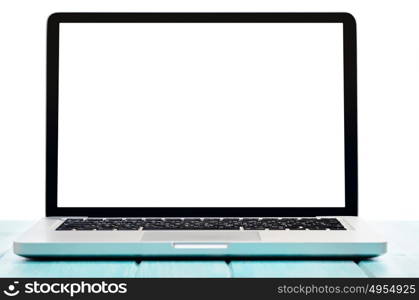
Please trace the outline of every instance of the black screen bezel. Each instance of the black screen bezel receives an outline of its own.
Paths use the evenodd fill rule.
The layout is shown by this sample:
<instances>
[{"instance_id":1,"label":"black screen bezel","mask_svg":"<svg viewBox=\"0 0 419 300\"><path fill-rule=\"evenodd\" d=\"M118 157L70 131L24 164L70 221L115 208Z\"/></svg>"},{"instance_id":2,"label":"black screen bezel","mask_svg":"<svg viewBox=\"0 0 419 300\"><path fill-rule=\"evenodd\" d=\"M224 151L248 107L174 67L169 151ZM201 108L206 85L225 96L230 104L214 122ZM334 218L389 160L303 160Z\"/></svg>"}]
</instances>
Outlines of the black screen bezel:
<instances>
[{"instance_id":1,"label":"black screen bezel","mask_svg":"<svg viewBox=\"0 0 419 300\"><path fill-rule=\"evenodd\" d=\"M47 27L47 92L46 155L46 216L138 217L249 217L256 216L260 217L289 216L356 216L358 212L358 177L357 154L357 80L356 47L356 22L352 15L345 13L54 13L49 17ZM136 22L153 23L173 23L177 22L206 23L333 23L343 23L344 73L344 137L345 159L345 207L214 207L87 207L57 207L58 129L58 111L59 103L58 96L59 52L59 23L134 23Z\"/></svg>"}]
</instances>

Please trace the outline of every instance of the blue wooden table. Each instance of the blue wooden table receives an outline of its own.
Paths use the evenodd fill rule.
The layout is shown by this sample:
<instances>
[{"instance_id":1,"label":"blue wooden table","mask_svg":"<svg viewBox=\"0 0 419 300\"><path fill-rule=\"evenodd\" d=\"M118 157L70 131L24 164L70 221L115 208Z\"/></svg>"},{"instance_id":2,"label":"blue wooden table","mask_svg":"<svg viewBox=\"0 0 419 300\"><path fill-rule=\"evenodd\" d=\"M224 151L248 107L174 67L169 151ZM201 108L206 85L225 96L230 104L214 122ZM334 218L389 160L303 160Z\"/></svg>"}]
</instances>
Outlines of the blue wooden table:
<instances>
[{"instance_id":1,"label":"blue wooden table","mask_svg":"<svg viewBox=\"0 0 419 300\"><path fill-rule=\"evenodd\" d=\"M93 261L41 261L24 259L13 254L11 248L13 239L32 224L32 222L20 221L0 221L0 277L220 277L271 277L275 278L288 277L419 277L419 222L379 222L373 223L376 231L384 235L389 242L389 252L385 255L375 259L358 261L310 260L289 261L285 260L273 260L267 261L255 260L241 261L235 260L228 262L222 260L210 261L169 261L147 260L137 261L133 260Z\"/></svg>"}]
</instances>

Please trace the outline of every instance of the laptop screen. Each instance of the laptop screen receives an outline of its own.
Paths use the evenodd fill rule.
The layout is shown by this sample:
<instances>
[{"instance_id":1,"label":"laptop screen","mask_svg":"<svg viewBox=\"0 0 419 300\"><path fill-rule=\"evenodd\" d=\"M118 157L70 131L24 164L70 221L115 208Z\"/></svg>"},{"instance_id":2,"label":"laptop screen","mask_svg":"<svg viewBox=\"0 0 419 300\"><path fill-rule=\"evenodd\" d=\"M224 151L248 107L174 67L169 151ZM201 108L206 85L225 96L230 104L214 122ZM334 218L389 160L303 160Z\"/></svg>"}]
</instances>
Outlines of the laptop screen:
<instances>
[{"instance_id":1,"label":"laptop screen","mask_svg":"<svg viewBox=\"0 0 419 300\"><path fill-rule=\"evenodd\" d=\"M59 76L58 207L345 207L343 54L343 27L341 23L60 23Z\"/></svg>"}]
</instances>

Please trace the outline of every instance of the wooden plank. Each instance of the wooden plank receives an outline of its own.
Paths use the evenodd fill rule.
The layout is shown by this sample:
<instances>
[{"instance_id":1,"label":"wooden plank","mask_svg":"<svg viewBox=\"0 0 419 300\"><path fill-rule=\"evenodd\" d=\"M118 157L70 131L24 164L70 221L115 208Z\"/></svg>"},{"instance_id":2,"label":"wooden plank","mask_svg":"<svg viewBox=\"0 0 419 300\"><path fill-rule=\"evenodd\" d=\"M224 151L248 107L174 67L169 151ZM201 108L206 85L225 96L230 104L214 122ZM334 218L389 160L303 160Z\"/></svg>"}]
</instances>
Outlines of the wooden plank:
<instances>
[{"instance_id":1,"label":"wooden plank","mask_svg":"<svg viewBox=\"0 0 419 300\"><path fill-rule=\"evenodd\" d=\"M299 277L367 277L365 273L357 266L357 264L351 261L296 261L292 260L288 261L234 261L230 262L230 267L232 271L232 277L261 277L276 278Z\"/></svg>"},{"instance_id":2,"label":"wooden plank","mask_svg":"<svg viewBox=\"0 0 419 300\"><path fill-rule=\"evenodd\" d=\"M0 233L0 257L11 248L15 235L9 234Z\"/></svg>"},{"instance_id":3,"label":"wooden plank","mask_svg":"<svg viewBox=\"0 0 419 300\"><path fill-rule=\"evenodd\" d=\"M140 263L137 272L136 277L148 278L173 277L195 277L218 278L223 278L230 277L230 271L227 264L223 261L153 261L145 260Z\"/></svg>"},{"instance_id":4,"label":"wooden plank","mask_svg":"<svg viewBox=\"0 0 419 300\"><path fill-rule=\"evenodd\" d=\"M1 220L0 223L0 235L5 234L19 234L25 231L26 230L36 222L34 221L29 221L21 220L23 221L7 220Z\"/></svg>"},{"instance_id":5,"label":"wooden plank","mask_svg":"<svg viewBox=\"0 0 419 300\"><path fill-rule=\"evenodd\" d=\"M65 277L134 277L137 269L137 264L134 260L128 261L117 261L95 260L89 261L77 260L63 261L53 260L49 261L41 260L31 260L20 257L16 255L10 250L0 259L0 277L55 277L53 278Z\"/></svg>"},{"instance_id":6,"label":"wooden plank","mask_svg":"<svg viewBox=\"0 0 419 300\"><path fill-rule=\"evenodd\" d=\"M2 220L0 223L0 257L12 247L13 242L15 238L35 223L32 221L18 221L6 220Z\"/></svg>"},{"instance_id":7,"label":"wooden plank","mask_svg":"<svg viewBox=\"0 0 419 300\"><path fill-rule=\"evenodd\" d=\"M400 255L419 254L419 240L418 236L419 228L419 221L378 221L376 222L371 222L373 229L384 236L388 242L388 253Z\"/></svg>"},{"instance_id":8,"label":"wooden plank","mask_svg":"<svg viewBox=\"0 0 419 300\"><path fill-rule=\"evenodd\" d=\"M365 260L358 263L360 267L369 277L419 277L419 256L408 255L410 256L401 255L397 255L387 254L384 256L369 260Z\"/></svg>"}]
</instances>

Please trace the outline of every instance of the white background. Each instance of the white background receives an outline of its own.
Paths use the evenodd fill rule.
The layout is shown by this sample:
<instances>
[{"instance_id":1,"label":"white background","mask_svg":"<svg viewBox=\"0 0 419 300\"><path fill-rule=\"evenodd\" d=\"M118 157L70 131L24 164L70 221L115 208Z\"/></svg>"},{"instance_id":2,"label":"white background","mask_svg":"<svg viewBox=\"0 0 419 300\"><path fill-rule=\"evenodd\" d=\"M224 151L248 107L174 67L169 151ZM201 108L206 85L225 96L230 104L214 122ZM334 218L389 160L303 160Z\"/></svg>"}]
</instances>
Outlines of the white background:
<instances>
[{"instance_id":1,"label":"white background","mask_svg":"<svg viewBox=\"0 0 419 300\"><path fill-rule=\"evenodd\" d=\"M344 207L344 173L343 27L340 23L306 24L195 24L111 24L64 24L60 24L59 85L58 206L63 207L295 207Z\"/></svg>"},{"instance_id":2,"label":"white background","mask_svg":"<svg viewBox=\"0 0 419 300\"><path fill-rule=\"evenodd\" d=\"M18 219L42 217L44 212L45 76L45 38L47 16L54 11L349 11L356 17L358 25L359 141L360 215L368 219L419 219L419 213L419 133L419 89L417 89L419 78L419 33L418 5L416 0L393 1L379 0L330 0L236 1L222 0L200 1L160 1L156 0L146 1L135 0L129 1L82 0L62 1L57 0L41 1L2 0L0 4L0 197L1 204L0 218Z\"/></svg>"}]
</instances>

